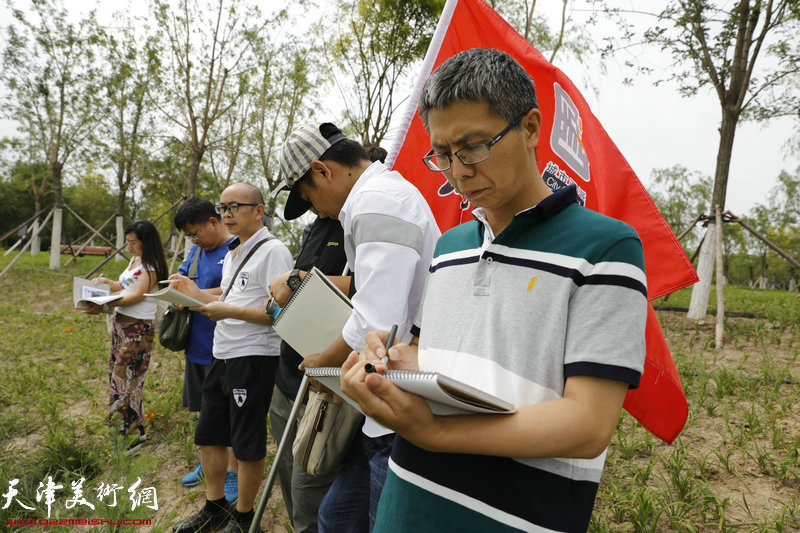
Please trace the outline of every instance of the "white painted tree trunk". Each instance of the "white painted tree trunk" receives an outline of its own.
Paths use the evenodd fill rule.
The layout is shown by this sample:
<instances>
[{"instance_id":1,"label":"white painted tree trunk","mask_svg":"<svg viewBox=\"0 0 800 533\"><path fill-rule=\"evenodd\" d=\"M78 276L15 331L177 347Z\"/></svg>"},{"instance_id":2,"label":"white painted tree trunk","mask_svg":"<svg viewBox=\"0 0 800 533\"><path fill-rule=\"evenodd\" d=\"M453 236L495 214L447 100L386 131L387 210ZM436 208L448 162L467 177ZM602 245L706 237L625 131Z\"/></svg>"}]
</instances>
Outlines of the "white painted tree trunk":
<instances>
[{"instance_id":1,"label":"white painted tree trunk","mask_svg":"<svg viewBox=\"0 0 800 533\"><path fill-rule=\"evenodd\" d=\"M758 284L758 288L761 289L768 289L768 281L766 276L762 274L759 278Z\"/></svg>"},{"instance_id":2,"label":"white painted tree trunk","mask_svg":"<svg viewBox=\"0 0 800 533\"><path fill-rule=\"evenodd\" d=\"M122 215L118 215L116 218L116 246L118 249L122 247L125 242L124 227L124 219ZM123 261L123 257L119 254L115 254L115 262Z\"/></svg>"},{"instance_id":3,"label":"white painted tree trunk","mask_svg":"<svg viewBox=\"0 0 800 533\"><path fill-rule=\"evenodd\" d=\"M699 280L693 287L687 318L698 320L705 318L707 311L715 260L715 224L710 223L707 228L699 256L697 272Z\"/></svg>"},{"instance_id":4,"label":"white painted tree trunk","mask_svg":"<svg viewBox=\"0 0 800 533\"><path fill-rule=\"evenodd\" d=\"M36 256L39 252L41 248L41 240L39 234L39 230L40 220L38 216L33 223L32 230L32 234L30 254L32 256Z\"/></svg>"},{"instance_id":5,"label":"white painted tree trunk","mask_svg":"<svg viewBox=\"0 0 800 533\"><path fill-rule=\"evenodd\" d=\"M63 209L57 205L54 209L53 223L51 237L50 256L49 269L56 270L60 269L60 251L62 231Z\"/></svg>"},{"instance_id":6,"label":"white painted tree trunk","mask_svg":"<svg viewBox=\"0 0 800 533\"><path fill-rule=\"evenodd\" d=\"M789 289L788 287L789 292L796 292L797 290L797 284L794 278L790 278L789 283Z\"/></svg>"}]
</instances>

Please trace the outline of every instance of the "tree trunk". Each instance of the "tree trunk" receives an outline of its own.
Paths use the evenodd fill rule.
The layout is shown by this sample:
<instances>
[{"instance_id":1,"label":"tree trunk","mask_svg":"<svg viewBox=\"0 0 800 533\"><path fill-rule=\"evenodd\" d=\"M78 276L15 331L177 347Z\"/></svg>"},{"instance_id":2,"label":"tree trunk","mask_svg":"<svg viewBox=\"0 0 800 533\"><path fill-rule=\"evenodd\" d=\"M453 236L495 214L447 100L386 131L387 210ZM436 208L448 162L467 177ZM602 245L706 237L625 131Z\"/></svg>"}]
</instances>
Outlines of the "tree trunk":
<instances>
[{"instance_id":1,"label":"tree trunk","mask_svg":"<svg viewBox=\"0 0 800 533\"><path fill-rule=\"evenodd\" d=\"M60 251L62 231L63 212L62 203L62 164L55 161L52 165L52 184L54 195L54 211L50 250L50 257L49 268L55 270L60 269Z\"/></svg>"},{"instance_id":2,"label":"tree trunk","mask_svg":"<svg viewBox=\"0 0 800 533\"><path fill-rule=\"evenodd\" d=\"M36 217L36 218L33 222L32 229L32 233L30 255L32 256L36 256L40 250L41 246L41 242L39 234L40 217ZM39 212L37 207L35 212Z\"/></svg>"},{"instance_id":3,"label":"tree trunk","mask_svg":"<svg viewBox=\"0 0 800 533\"><path fill-rule=\"evenodd\" d=\"M720 211L724 211L732 151L737 124L740 114L740 110L733 110L723 103L722 110L722 121L719 129L720 133L714 184L711 206L719 206ZM714 255L714 224L710 223L702 247L697 271L699 278L698 283L694 285L688 314L688 318L699 320L706 316L710 292L711 280L715 262Z\"/></svg>"},{"instance_id":4,"label":"tree trunk","mask_svg":"<svg viewBox=\"0 0 800 533\"><path fill-rule=\"evenodd\" d=\"M725 203L734 139L740 112L727 109L723 105L722 118L720 129L720 136L715 173L714 188L712 198L711 206L719 205L721 210L725 211Z\"/></svg>"},{"instance_id":5,"label":"tree trunk","mask_svg":"<svg viewBox=\"0 0 800 533\"><path fill-rule=\"evenodd\" d=\"M117 215L115 220L116 226L116 246L118 249L122 247L125 241L124 226L124 220L121 210ZM123 261L125 259L119 254L115 254L115 262Z\"/></svg>"},{"instance_id":6,"label":"tree trunk","mask_svg":"<svg viewBox=\"0 0 800 533\"><path fill-rule=\"evenodd\" d=\"M187 177L187 193L190 197L195 195L200 164L204 154L205 149L196 148L192 147L192 156Z\"/></svg>"},{"instance_id":7,"label":"tree trunk","mask_svg":"<svg viewBox=\"0 0 800 533\"><path fill-rule=\"evenodd\" d=\"M33 223L32 229L32 233L30 253L31 256L36 256L41 248L41 240L39 234L40 217L36 217ZM34 213L40 212L41 208L41 199L34 190Z\"/></svg>"},{"instance_id":8,"label":"tree trunk","mask_svg":"<svg viewBox=\"0 0 800 533\"><path fill-rule=\"evenodd\" d=\"M719 350L723 347L724 325L724 285L725 283L723 271L722 231L722 219L720 206L716 204L715 215L715 224L717 228L715 235L716 267L716 293L717 307L715 333L715 348Z\"/></svg>"},{"instance_id":9,"label":"tree trunk","mask_svg":"<svg viewBox=\"0 0 800 533\"><path fill-rule=\"evenodd\" d=\"M53 223L51 237L50 256L49 269L56 270L60 269L60 252L62 227L63 209L60 203L57 203L54 209Z\"/></svg>"},{"instance_id":10,"label":"tree trunk","mask_svg":"<svg viewBox=\"0 0 800 533\"><path fill-rule=\"evenodd\" d=\"M714 267L715 243L715 224L711 221L707 228L700 251L697 272L699 280L693 287L687 318L698 320L705 318L707 312L711 283Z\"/></svg>"}]
</instances>

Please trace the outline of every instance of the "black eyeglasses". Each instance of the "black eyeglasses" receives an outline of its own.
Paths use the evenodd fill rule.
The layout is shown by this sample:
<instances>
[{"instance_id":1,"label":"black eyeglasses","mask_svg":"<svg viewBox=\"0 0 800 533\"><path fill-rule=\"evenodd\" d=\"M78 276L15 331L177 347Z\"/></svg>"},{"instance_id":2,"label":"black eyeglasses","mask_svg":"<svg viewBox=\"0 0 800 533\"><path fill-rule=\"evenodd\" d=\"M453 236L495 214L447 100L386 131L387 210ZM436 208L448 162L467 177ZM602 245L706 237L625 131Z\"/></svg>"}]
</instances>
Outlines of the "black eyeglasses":
<instances>
[{"instance_id":1,"label":"black eyeglasses","mask_svg":"<svg viewBox=\"0 0 800 533\"><path fill-rule=\"evenodd\" d=\"M185 232L186 237L193 241L197 240L199 236L199 234L206 225L208 221L202 223L198 229L193 233L187 233Z\"/></svg>"},{"instance_id":2,"label":"black eyeglasses","mask_svg":"<svg viewBox=\"0 0 800 533\"><path fill-rule=\"evenodd\" d=\"M231 202L226 204L222 203L215 205L215 211L221 215L229 211L233 214L236 214L241 206L256 206L261 205L256 203L247 203Z\"/></svg>"},{"instance_id":3,"label":"black eyeglasses","mask_svg":"<svg viewBox=\"0 0 800 533\"><path fill-rule=\"evenodd\" d=\"M529 112L526 111L508 124L509 125L489 141L485 143L479 143L467 146L451 154L443 154L435 153L432 148L422 159L426 166L432 171L440 172L449 170L452 165L452 156L456 156L464 165L473 165L484 161L490 157L490 148L500 141L501 138L513 128L520 123L521 119Z\"/></svg>"}]
</instances>

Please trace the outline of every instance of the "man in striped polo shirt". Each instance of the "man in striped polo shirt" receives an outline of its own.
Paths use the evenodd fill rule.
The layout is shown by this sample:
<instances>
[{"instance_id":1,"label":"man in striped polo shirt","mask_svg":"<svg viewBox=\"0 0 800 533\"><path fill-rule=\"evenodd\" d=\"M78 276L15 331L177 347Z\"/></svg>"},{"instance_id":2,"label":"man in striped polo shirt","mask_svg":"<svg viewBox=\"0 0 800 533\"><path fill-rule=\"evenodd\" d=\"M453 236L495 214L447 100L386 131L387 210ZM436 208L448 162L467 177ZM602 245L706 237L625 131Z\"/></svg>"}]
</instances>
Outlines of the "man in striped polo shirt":
<instances>
[{"instance_id":1,"label":"man in striped polo shirt","mask_svg":"<svg viewBox=\"0 0 800 533\"><path fill-rule=\"evenodd\" d=\"M441 372L514 403L519 409L512 415L433 416L423 399L400 390L376 373L365 374L364 365L385 355L386 332L369 333L362 354L351 354L344 366L343 391L358 401L366 413L398 433L391 455L390 469L380 501L375 531L583 531L587 530L608 446L615 429L627 390L638 386L645 355L646 282L641 242L630 226L579 206L574 185L552 193L540 176L535 153L542 126L532 79L514 59L498 50L472 49L449 59L430 76L421 94L420 116L431 137L432 150L423 160L431 170L442 172L457 191L473 204L475 220L447 231L437 243L422 303L412 330L415 336L409 344L398 344L389 351L389 368L416 368Z\"/></svg>"}]
</instances>

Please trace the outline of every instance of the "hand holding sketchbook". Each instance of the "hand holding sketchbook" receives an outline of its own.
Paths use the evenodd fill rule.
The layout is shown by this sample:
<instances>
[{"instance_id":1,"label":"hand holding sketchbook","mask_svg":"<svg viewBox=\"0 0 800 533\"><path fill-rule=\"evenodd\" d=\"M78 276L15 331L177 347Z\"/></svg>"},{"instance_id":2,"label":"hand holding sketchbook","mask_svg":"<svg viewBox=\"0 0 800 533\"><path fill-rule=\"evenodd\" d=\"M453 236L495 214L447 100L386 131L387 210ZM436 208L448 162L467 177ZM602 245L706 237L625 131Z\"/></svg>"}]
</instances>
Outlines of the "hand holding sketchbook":
<instances>
[{"instance_id":1,"label":"hand holding sketchbook","mask_svg":"<svg viewBox=\"0 0 800 533\"><path fill-rule=\"evenodd\" d=\"M286 303L273 323L273 328L289 345L303 357L323 351L339 338L343 328L352 313L352 303L319 269L313 267L306 274L302 282Z\"/></svg>"},{"instance_id":2,"label":"hand holding sketchbook","mask_svg":"<svg viewBox=\"0 0 800 533\"><path fill-rule=\"evenodd\" d=\"M84 310L90 309L89 303L100 305L122 298L122 293L115 294L111 294L110 286L107 284L95 284L91 280L75 276L73 279L73 301L75 309Z\"/></svg>"},{"instance_id":3,"label":"hand holding sketchbook","mask_svg":"<svg viewBox=\"0 0 800 533\"><path fill-rule=\"evenodd\" d=\"M382 375L401 389L422 396L426 401L435 415L449 415L479 413L494 414L511 413L515 412L515 406L501 399L444 375L434 372L407 370L385 370ZM340 383L341 368L336 367L305 368L306 376L317 380L360 410L358 404L342 393Z\"/></svg>"},{"instance_id":4,"label":"hand holding sketchbook","mask_svg":"<svg viewBox=\"0 0 800 533\"><path fill-rule=\"evenodd\" d=\"M170 287L167 287L154 293L145 293L144 296L152 298L177 305L180 305L188 307L197 307L204 306L205 303L187 295Z\"/></svg>"}]
</instances>

